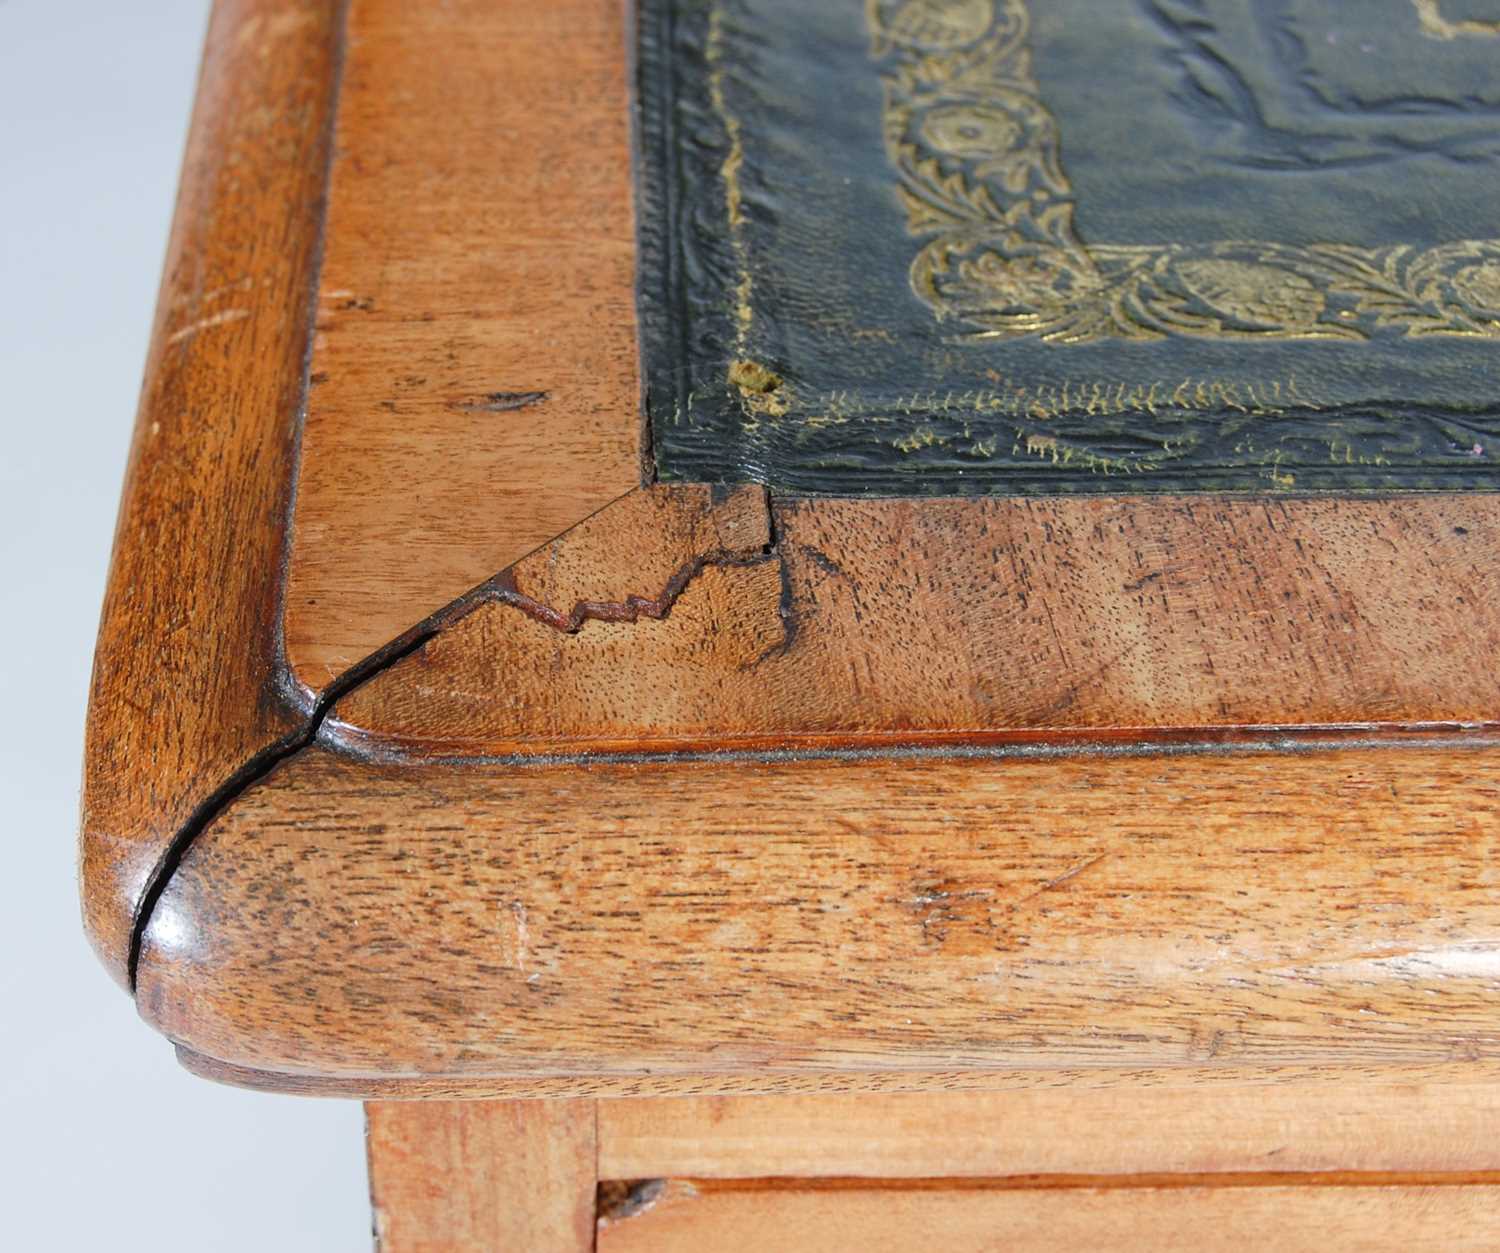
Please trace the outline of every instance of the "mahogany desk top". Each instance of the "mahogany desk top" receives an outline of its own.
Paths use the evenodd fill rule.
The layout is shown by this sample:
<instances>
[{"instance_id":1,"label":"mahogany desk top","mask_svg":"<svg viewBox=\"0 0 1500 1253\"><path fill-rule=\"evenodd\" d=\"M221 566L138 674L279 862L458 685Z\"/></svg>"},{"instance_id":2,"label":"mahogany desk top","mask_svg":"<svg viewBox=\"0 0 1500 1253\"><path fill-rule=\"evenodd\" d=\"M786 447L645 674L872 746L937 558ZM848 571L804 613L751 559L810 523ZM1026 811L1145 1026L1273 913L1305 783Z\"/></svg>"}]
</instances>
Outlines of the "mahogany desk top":
<instances>
[{"instance_id":1,"label":"mahogany desk top","mask_svg":"<svg viewBox=\"0 0 1500 1253\"><path fill-rule=\"evenodd\" d=\"M89 729L82 844L86 921L98 953L192 1069L252 1086L369 1096L804 1093L858 1089L1197 1087L1382 1082L1489 1089L1500 1053L1500 738L1498 497L1486 490L1084 492L940 495L783 490L770 474L715 486L658 475L642 414L628 43L616 4L219 0L213 22L104 609ZM775 420L781 376L730 364L747 419Z\"/></svg>"}]
</instances>

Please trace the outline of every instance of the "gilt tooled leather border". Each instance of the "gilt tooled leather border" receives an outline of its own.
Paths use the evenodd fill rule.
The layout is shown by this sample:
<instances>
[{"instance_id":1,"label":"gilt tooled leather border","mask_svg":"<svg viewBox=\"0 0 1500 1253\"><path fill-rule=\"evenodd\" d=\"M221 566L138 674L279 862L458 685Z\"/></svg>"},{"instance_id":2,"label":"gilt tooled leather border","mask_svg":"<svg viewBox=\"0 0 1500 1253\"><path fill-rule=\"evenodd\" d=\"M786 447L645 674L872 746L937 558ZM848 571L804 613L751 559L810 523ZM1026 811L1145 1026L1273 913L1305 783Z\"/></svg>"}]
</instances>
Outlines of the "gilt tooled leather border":
<instances>
[{"instance_id":1,"label":"gilt tooled leather border","mask_svg":"<svg viewBox=\"0 0 1500 1253\"><path fill-rule=\"evenodd\" d=\"M1031 387L1004 377L994 387L914 388L894 399L844 388L824 389L798 373L773 320L761 315L740 179L746 160L745 126L727 100L723 0L640 0L637 57L640 251L639 298L647 410L657 474L664 480L761 483L796 492L915 495L1249 491L1494 490L1500 483L1500 405L1420 406L1375 401L1333 407L1299 393L1296 381L1183 376L1134 386L1106 381ZM949 46L901 37L890 0L865 0L872 67L883 83L883 142L910 235L922 242L910 268L911 291L939 321L960 324L971 341L1028 339L1067 348L1107 340L1361 340L1377 329L1417 337L1500 338L1500 316L1485 304L1491 286L1500 297L1500 239L1370 248L1246 241L1148 246L1085 244L1075 230L1073 192L1061 160L1058 128L1031 70L1029 0L930 0L905 7L929 11Z\"/></svg>"},{"instance_id":2,"label":"gilt tooled leather border","mask_svg":"<svg viewBox=\"0 0 1500 1253\"><path fill-rule=\"evenodd\" d=\"M1030 0L937 0L924 7L932 17L946 16L947 45L912 41L887 25L881 0L867 0L873 57L881 64L886 96L884 130L888 159L897 174L912 236L928 239L911 266L911 288L938 316L960 319L976 327L980 338L1039 337L1061 343L1188 336L1218 339L1366 339L1378 329L1395 328L1410 336L1449 335L1500 339L1500 239L1468 239L1432 246L1398 244L1381 248L1250 240L1142 246L1084 243L1075 226L1075 194L1062 160L1059 128L1032 70ZM1271 408L1250 383L1239 403ZM1147 397L1147 408L1163 402L1160 393Z\"/></svg>"}]
</instances>

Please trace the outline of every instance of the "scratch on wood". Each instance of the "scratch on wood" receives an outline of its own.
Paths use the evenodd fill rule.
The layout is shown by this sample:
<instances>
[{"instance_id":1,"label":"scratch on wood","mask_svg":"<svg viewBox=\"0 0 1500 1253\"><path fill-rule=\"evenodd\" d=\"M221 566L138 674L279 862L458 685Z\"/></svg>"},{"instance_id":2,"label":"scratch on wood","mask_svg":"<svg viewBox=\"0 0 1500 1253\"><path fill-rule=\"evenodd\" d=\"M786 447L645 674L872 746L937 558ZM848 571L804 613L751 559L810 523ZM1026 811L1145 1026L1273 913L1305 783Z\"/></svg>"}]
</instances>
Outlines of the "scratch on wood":
<instances>
[{"instance_id":1,"label":"scratch on wood","mask_svg":"<svg viewBox=\"0 0 1500 1253\"><path fill-rule=\"evenodd\" d=\"M513 901L511 907L516 927L516 966L520 973L526 974L529 940L529 930L525 905L519 901Z\"/></svg>"},{"instance_id":2,"label":"scratch on wood","mask_svg":"<svg viewBox=\"0 0 1500 1253\"><path fill-rule=\"evenodd\" d=\"M1045 882L1033 891L1015 902L1016 907L1046 892L1072 881L1096 866L1108 857L1109 853L1101 853L1071 868L1067 871Z\"/></svg>"},{"instance_id":3,"label":"scratch on wood","mask_svg":"<svg viewBox=\"0 0 1500 1253\"><path fill-rule=\"evenodd\" d=\"M905 902L905 907L916 914L924 941L940 944L947 942L950 926L955 925L974 927L976 919L966 916L974 911L976 902L990 902L993 898L993 892L983 889L956 891L937 882L921 885ZM989 909L985 905L983 922L978 929L988 931L992 928L989 916Z\"/></svg>"},{"instance_id":4,"label":"scratch on wood","mask_svg":"<svg viewBox=\"0 0 1500 1253\"><path fill-rule=\"evenodd\" d=\"M222 311L200 319L170 334L165 341L169 344L175 344L194 336L204 330L245 319L251 316L251 310L241 308Z\"/></svg>"},{"instance_id":5,"label":"scratch on wood","mask_svg":"<svg viewBox=\"0 0 1500 1253\"><path fill-rule=\"evenodd\" d=\"M255 50L263 56L270 53L275 43L311 24L317 20L314 13L293 11L263 16L254 16L243 22L236 34L237 44L244 46L259 42L261 46Z\"/></svg>"},{"instance_id":6,"label":"scratch on wood","mask_svg":"<svg viewBox=\"0 0 1500 1253\"><path fill-rule=\"evenodd\" d=\"M514 411L545 402L551 394L545 390L511 392L506 390L489 393L479 400L457 402L450 406L460 411L473 413L486 412L496 413Z\"/></svg>"}]
</instances>

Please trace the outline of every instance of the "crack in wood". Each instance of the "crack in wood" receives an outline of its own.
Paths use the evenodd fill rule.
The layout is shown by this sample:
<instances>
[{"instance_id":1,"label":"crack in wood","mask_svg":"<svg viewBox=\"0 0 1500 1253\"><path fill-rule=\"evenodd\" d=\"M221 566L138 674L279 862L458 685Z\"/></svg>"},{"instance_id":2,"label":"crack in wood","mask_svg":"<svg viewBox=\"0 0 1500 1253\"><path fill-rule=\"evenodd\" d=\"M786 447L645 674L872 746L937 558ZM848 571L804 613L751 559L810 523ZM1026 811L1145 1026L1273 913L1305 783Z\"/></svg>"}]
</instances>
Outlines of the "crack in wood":
<instances>
[{"instance_id":1,"label":"crack in wood","mask_svg":"<svg viewBox=\"0 0 1500 1253\"><path fill-rule=\"evenodd\" d=\"M575 634L589 621L612 623L634 623L643 618L663 620L692 581L708 567L745 568L782 560L778 552L768 549L754 554L720 552L696 558L680 567L670 578L661 592L653 596L630 594L618 601L579 600L565 613L521 592L515 586L513 573L508 569L489 585L487 599L508 605L563 633Z\"/></svg>"},{"instance_id":2,"label":"crack in wood","mask_svg":"<svg viewBox=\"0 0 1500 1253\"><path fill-rule=\"evenodd\" d=\"M280 699L305 712L305 720L299 728L253 756L206 798L175 835L155 867L137 904L127 959L127 979L132 995L136 988L144 939L157 904L197 837L251 787L318 739L333 708L354 690L411 655L486 603L503 602L563 632L576 633L586 621L633 622L642 617L663 619L692 580L708 566L750 566L781 559L774 542L755 550L719 549L681 565L656 597L629 595L622 601L579 601L567 615L516 590L514 572L520 561L448 604L339 675L315 698L304 689L294 690L286 673L279 676Z\"/></svg>"}]
</instances>

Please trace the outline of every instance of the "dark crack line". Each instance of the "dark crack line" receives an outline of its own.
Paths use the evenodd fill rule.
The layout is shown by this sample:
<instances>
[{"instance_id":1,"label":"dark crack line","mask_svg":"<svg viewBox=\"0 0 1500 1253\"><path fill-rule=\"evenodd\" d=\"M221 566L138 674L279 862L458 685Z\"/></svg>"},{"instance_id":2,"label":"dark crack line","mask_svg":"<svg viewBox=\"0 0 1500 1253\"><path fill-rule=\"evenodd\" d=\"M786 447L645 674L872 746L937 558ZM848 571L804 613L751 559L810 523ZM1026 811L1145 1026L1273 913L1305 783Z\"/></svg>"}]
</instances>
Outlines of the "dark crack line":
<instances>
[{"instance_id":1,"label":"dark crack line","mask_svg":"<svg viewBox=\"0 0 1500 1253\"><path fill-rule=\"evenodd\" d=\"M415 653L448 628L487 603L504 603L566 633L576 633L586 621L635 622L642 616L664 620L686 587L709 566L749 566L780 558L773 544L757 552L735 553L721 549L680 566L657 597L629 596L622 602L580 602L566 615L515 590L513 568L568 534L564 532L465 594L339 675L314 699L301 727L251 757L199 805L175 835L150 874L136 908L127 960L129 990L135 994L145 935L160 899L194 842L242 794L319 738L323 725L336 705L354 690ZM281 697L287 708L297 709L301 703L283 671Z\"/></svg>"},{"instance_id":2,"label":"dark crack line","mask_svg":"<svg viewBox=\"0 0 1500 1253\"><path fill-rule=\"evenodd\" d=\"M783 585L779 610L790 635L796 635L776 523L775 500L767 493L771 541L760 550L719 550L682 564L656 597L629 595L622 601L580 601L566 614L515 589L514 569L624 497L611 501L340 674L307 706L305 693L294 691L282 658L276 678L285 708L306 712L300 728L255 754L192 812L155 865L137 905L126 964L131 995L135 995L145 935L160 900L195 841L247 790L319 739L333 708L353 691L419 651L441 633L486 604L503 603L563 633L574 634L591 620L615 623L665 619L689 584L708 567L750 567L774 560L782 563ZM724 749L704 751L641 750L603 753L544 753L532 755L415 757L397 752L357 752L359 758L416 764L504 765L522 767L709 762L757 763L1040 759L1067 757L1125 758L1308 753L1354 749L1407 748L1500 748L1500 725L1486 724L1432 724L1388 736L1369 724L1311 728L1254 728L1260 734L1245 736L1245 729L1193 728L1177 736L1154 735L1125 741L1086 734L1051 742L897 744L831 748L808 745L774 749ZM1047 887L1092 867L1088 862Z\"/></svg>"},{"instance_id":3,"label":"dark crack line","mask_svg":"<svg viewBox=\"0 0 1500 1253\"><path fill-rule=\"evenodd\" d=\"M745 568L779 559L779 554L769 547L756 553L740 553L721 550L686 562L671 576L661 593L654 597L631 594L622 601L578 601L566 614L517 590L511 569L504 572L484 588L484 599L512 607L532 618L563 633L576 634L588 620L612 623L634 623L643 618L665 620L684 590L707 568Z\"/></svg>"},{"instance_id":4,"label":"dark crack line","mask_svg":"<svg viewBox=\"0 0 1500 1253\"><path fill-rule=\"evenodd\" d=\"M200 804L174 836L150 873L135 906L126 965L127 983L132 997L136 992L143 939L158 902L192 843L239 795L313 740L333 703L364 678L419 647L422 640L412 638L424 624L382 648L335 680L310 706L301 692L293 691L285 669L284 610L290 555L290 537L298 493L303 439L311 386L316 382L311 371L319 311L317 298L327 249L329 196L336 153L337 128L347 59L350 0L340 0L333 22L330 104L323 125L324 163L315 204L319 219L306 279L312 290L301 363L301 383L290 433L292 481L285 500L277 585L274 595L276 668L271 695L289 711L307 717L301 728L253 755Z\"/></svg>"},{"instance_id":5,"label":"dark crack line","mask_svg":"<svg viewBox=\"0 0 1500 1253\"><path fill-rule=\"evenodd\" d=\"M334 705L356 687L418 650L441 630L430 619L341 674L320 694L302 727L252 756L201 804L179 830L152 871L138 903L132 929L127 965L128 984L132 994L136 991L144 937L158 903L192 844L240 795L313 742Z\"/></svg>"}]
</instances>

